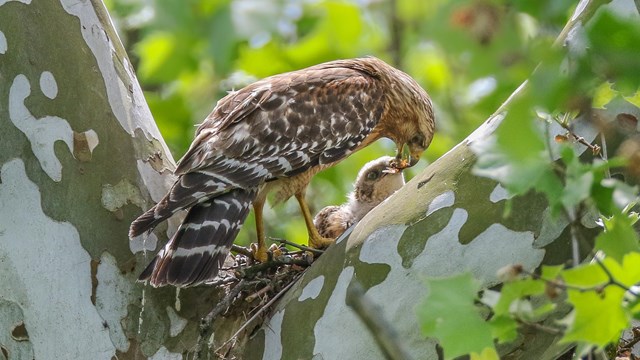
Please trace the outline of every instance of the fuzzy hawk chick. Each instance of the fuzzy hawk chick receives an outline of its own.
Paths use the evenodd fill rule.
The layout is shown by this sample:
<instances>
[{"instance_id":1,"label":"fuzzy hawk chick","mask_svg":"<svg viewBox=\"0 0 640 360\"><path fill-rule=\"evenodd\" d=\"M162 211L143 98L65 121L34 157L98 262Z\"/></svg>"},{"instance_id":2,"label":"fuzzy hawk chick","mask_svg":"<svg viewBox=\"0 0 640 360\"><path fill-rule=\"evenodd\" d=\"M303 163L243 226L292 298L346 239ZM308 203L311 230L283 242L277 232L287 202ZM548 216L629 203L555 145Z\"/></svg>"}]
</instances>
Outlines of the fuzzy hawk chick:
<instances>
[{"instance_id":1,"label":"fuzzy hawk chick","mask_svg":"<svg viewBox=\"0 0 640 360\"><path fill-rule=\"evenodd\" d=\"M320 235L326 238L336 239L351 226L359 221L369 212L403 186L405 182L402 171L393 168L394 158L386 156L369 162L362 167L357 176L354 186L354 191L348 195L348 202L339 206L328 206L322 209L314 218L314 223Z\"/></svg>"},{"instance_id":2,"label":"fuzzy hawk chick","mask_svg":"<svg viewBox=\"0 0 640 360\"><path fill-rule=\"evenodd\" d=\"M186 217L175 234L141 274L139 280L149 280L152 286L172 285L181 287L197 285L213 279L218 272L252 206L255 213L258 242L255 258L260 261L267 260L262 214L267 192L276 191L277 200L283 201L294 195L297 199L308 230L310 245L319 248L329 245L332 241L319 235L304 197L307 185L316 173L339 162L354 152L383 137L393 140L399 149L394 167L400 168L414 165L431 142L435 126L433 108L429 96L410 76L373 57L326 62L304 69L272 76L249 85L222 98L197 130L195 139L175 170L178 177L170 190L160 201L131 224L129 236L133 238L151 230L158 224L182 209L188 210Z\"/></svg>"}]
</instances>

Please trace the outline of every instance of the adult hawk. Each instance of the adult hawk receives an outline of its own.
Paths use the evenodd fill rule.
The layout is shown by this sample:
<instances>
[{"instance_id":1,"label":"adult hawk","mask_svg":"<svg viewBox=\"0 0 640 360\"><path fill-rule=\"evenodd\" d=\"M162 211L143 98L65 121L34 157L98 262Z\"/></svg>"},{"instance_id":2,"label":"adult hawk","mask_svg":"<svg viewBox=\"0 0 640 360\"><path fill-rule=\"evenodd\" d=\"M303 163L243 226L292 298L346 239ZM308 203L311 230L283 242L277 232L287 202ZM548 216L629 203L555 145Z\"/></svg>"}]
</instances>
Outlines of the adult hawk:
<instances>
[{"instance_id":1,"label":"adult hawk","mask_svg":"<svg viewBox=\"0 0 640 360\"><path fill-rule=\"evenodd\" d=\"M354 191L348 195L348 202L339 206L328 206L322 209L314 218L314 224L320 235L326 238L335 239L351 226L359 221L371 210L403 186L405 182L402 170L393 170L394 158L386 156L366 163L359 172L354 185Z\"/></svg>"},{"instance_id":2,"label":"adult hawk","mask_svg":"<svg viewBox=\"0 0 640 360\"><path fill-rule=\"evenodd\" d=\"M410 76L373 57L328 62L300 70L272 76L249 85L222 98L212 112L198 128L192 146L180 161L175 173L179 177L164 198L132 223L129 234L131 238L148 231L180 210L187 209L188 213L176 233L141 274L140 280L149 280L152 286L174 285L182 287L200 284L215 277L252 205L255 213L258 241L255 259L267 261L262 211L268 191L278 191L277 198L282 201L295 196L299 203L308 231L310 245L320 249L333 241L320 236L313 224L313 218L304 199L306 187L316 173L339 162L354 152L382 137L391 138L398 146L398 155L394 167L401 168L414 165L432 140L435 125L432 104L428 95Z\"/></svg>"}]
</instances>

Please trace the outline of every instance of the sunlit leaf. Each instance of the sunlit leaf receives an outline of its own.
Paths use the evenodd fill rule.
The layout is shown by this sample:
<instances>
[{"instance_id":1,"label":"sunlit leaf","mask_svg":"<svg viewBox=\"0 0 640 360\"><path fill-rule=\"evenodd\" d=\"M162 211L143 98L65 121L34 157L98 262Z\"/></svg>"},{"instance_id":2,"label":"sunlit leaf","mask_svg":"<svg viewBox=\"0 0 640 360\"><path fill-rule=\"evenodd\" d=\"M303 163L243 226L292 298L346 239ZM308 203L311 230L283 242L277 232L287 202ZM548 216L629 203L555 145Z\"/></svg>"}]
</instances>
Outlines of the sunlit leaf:
<instances>
[{"instance_id":1,"label":"sunlit leaf","mask_svg":"<svg viewBox=\"0 0 640 360\"><path fill-rule=\"evenodd\" d=\"M605 109L606 105L618 95L617 91L612 88L612 83L608 82L604 82L599 86L595 89L595 93L593 99L592 105L594 108Z\"/></svg>"},{"instance_id":2,"label":"sunlit leaf","mask_svg":"<svg viewBox=\"0 0 640 360\"><path fill-rule=\"evenodd\" d=\"M621 263L625 255L633 251L640 251L640 247L638 235L632 226L630 217L625 214L617 214L610 218L604 220L605 226L605 231L599 235L596 239L595 247Z\"/></svg>"},{"instance_id":3,"label":"sunlit leaf","mask_svg":"<svg viewBox=\"0 0 640 360\"><path fill-rule=\"evenodd\" d=\"M480 286L478 282L474 280L470 274L466 273L447 278L428 280L429 293L417 310L424 335L437 338L444 350L445 359L452 359L465 354L474 353L482 353L485 348L493 348L493 342L491 334L491 326L483 320L474 304ZM459 336L463 328L465 340L460 342Z\"/></svg>"}]
</instances>

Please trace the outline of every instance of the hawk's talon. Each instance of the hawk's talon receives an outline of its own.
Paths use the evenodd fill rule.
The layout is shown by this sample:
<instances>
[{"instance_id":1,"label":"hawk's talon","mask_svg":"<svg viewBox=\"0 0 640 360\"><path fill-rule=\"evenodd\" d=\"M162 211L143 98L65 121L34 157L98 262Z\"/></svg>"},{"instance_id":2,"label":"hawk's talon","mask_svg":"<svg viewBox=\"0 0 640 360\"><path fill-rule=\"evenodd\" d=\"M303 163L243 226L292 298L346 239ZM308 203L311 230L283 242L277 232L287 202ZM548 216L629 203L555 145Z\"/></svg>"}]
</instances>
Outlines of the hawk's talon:
<instances>
[{"instance_id":1,"label":"hawk's talon","mask_svg":"<svg viewBox=\"0 0 640 360\"><path fill-rule=\"evenodd\" d=\"M251 243L250 247L252 254L253 259L261 263L266 263L269 259L269 255L264 247L260 247L259 244L253 243Z\"/></svg>"},{"instance_id":2,"label":"hawk's talon","mask_svg":"<svg viewBox=\"0 0 640 360\"><path fill-rule=\"evenodd\" d=\"M315 236L310 236L309 240L309 244L312 248L319 249L324 249L328 247L334 243L336 239L322 237L318 235L317 237Z\"/></svg>"}]
</instances>

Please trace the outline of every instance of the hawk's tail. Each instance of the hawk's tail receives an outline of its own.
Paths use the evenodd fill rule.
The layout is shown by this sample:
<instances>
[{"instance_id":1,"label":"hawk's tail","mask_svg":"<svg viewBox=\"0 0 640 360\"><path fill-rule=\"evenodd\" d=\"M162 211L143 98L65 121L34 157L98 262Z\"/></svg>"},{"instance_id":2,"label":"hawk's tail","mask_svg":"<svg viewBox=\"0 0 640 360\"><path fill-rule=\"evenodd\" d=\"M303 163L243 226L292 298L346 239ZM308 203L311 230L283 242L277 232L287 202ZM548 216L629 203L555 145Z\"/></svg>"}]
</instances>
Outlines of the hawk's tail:
<instances>
[{"instance_id":1,"label":"hawk's tail","mask_svg":"<svg viewBox=\"0 0 640 360\"><path fill-rule=\"evenodd\" d=\"M236 189L194 206L189 211L185 219L176 233L141 274L139 280L150 280L151 285L156 287L168 284L180 287L193 286L213 279L221 268L234 240L249 212L253 201L257 193L255 189L248 190Z\"/></svg>"},{"instance_id":2,"label":"hawk's tail","mask_svg":"<svg viewBox=\"0 0 640 360\"><path fill-rule=\"evenodd\" d=\"M178 211L184 209L191 207L206 200L206 199L226 190L229 186L226 182L219 179L209 173L195 171L180 176L167 194L154 206L141 215L132 222L129 232L129 236L131 239L147 231L151 231L157 225L171 216Z\"/></svg>"}]
</instances>

